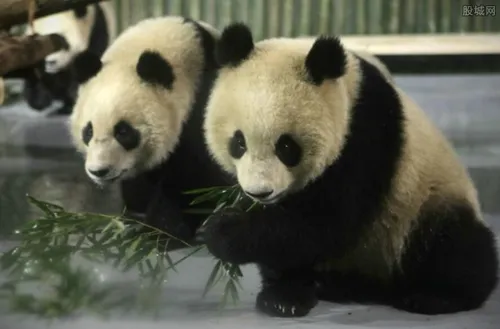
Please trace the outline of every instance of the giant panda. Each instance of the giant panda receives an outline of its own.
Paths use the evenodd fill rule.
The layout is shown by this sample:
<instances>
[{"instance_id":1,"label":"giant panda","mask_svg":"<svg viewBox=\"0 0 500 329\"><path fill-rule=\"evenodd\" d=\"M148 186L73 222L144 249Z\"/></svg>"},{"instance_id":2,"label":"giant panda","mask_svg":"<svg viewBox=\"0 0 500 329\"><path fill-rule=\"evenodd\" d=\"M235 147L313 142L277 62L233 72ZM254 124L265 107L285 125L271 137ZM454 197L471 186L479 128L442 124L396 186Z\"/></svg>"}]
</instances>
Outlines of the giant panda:
<instances>
[{"instance_id":1,"label":"giant panda","mask_svg":"<svg viewBox=\"0 0 500 329\"><path fill-rule=\"evenodd\" d=\"M253 263L259 267L262 278L262 288L256 299L256 309L273 316L295 317L307 315L319 300L383 304L413 313L440 314L471 310L479 307L486 301L497 284L498 260L495 237L482 218L476 190L468 174L449 143L418 106L399 88L387 80L379 69L343 47L338 37L322 36L313 41L282 38L269 39L254 43L252 33L245 24L233 23L224 29L216 46L216 57L221 68L207 104L204 127L206 143L214 160L226 171L236 177L242 190L261 206L246 212L238 207L227 207L211 215L198 234L216 258L239 265Z\"/></svg>"},{"instance_id":2,"label":"giant panda","mask_svg":"<svg viewBox=\"0 0 500 329\"><path fill-rule=\"evenodd\" d=\"M69 114L73 107L78 86L72 66L72 62L76 55L85 50L91 51L100 57L116 36L116 24L114 8L112 2L106 1L97 4L85 5L78 5L73 9L36 19L33 23L33 30L28 26L26 33L30 34L34 33L45 34L56 33L64 37L67 43L67 47L49 55L26 74L23 93L28 105L36 110L42 110L51 105L54 100L62 101L62 105L54 114Z\"/></svg>"},{"instance_id":3,"label":"giant panda","mask_svg":"<svg viewBox=\"0 0 500 329\"><path fill-rule=\"evenodd\" d=\"M101 186L120 182L127 217L140 219L175 236L179 240L170 240L169 249L185 246L176 242L189 240L206 215L182 214L196 195L185 194L184 191L206 187L234 185L235 181L227 175L212 161L204 143L202 126L204 106L217 71L213 48L220 33L207 24L178 16L144 19L123 31L100 58L88 52L84 52L77 56L74 62L80 87L74 109L69 121L72 139L76 147L85 157L85 170L90 179Z\"/></svg>"}]
</instances>

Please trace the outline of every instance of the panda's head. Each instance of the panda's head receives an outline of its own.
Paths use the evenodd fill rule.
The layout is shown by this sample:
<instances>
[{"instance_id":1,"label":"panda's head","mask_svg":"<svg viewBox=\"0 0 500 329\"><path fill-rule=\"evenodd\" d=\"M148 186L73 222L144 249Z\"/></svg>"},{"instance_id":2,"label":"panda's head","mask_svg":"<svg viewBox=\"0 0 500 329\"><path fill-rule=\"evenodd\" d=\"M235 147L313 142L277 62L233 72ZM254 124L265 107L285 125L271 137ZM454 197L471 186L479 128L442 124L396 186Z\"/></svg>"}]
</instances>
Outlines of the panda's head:
<instances>
[{"instance_id":1,"label":"panda's head","mask_svg":"<svg viewBox=\"0 0 500 329\"><path fill-rule=\"evenodd\" d=\"M110 46L101 58L85 50L74 59L75 76L81 85L78 92L78 96L70 118L71 137L76 147L85 157L85 168L88 175L93 181L101 185L133 177L139 173L152 169L167 160L177 144L191 107L194 102L196 89L203 71L204 61L203 47L196 26L177 17L164 17L145 20L125 30Z\"/></svg>"},{"instance_id":2,"label":"panda's head","mask_svg":"<svg viewBox=\"0 0 500 329\"><path fill-rule=\"evenodd\" d=\"M319 176L338 156L343 146L348 130L350 107L354 100L357 77L352 68L355 64L351 56L342 46L337 38L323 37L313 40L297 40L281 38L265 40L254 44L251 32L244 24L235 23L225 28L216 47L216 56L222 67L208 103L204 126L207 144L215 160L226 170L236 176L242 189L252 198L263 203L275 203L284 196L300 189Z\"/></svg>"},{"instance_id":3,"label":"panda's head","mask_svg":"<svg viewBox=\"0 0 500 329\"><path fill-rule=\"evenodd\" d=\"M74 9L36 19L33 25L35 32L42 35L56 33L64 37L67 42L68 46L58 51L48 55L45 59L45 71L48 73L56 73L67 67L72 61L75 56L82 51L87 48L95 15L95 8L92 6L78 6ZM31 32L30 27L27 31Z\"/></svg>"}]
</instances>

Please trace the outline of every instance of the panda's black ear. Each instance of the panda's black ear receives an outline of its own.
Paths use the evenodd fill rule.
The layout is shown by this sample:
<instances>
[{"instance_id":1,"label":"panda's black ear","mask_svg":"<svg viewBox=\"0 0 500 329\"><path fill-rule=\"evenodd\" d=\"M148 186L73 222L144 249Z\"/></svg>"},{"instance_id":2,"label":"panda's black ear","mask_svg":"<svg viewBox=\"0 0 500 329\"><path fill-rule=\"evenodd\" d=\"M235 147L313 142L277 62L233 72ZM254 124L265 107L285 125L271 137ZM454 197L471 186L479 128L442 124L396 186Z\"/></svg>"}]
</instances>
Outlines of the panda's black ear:
<instances>
[{"instance_id":1,"label":"panda's black ear","mask_svg":"<svg viewBox=\"0 0 500 329\"><path fill-rule=\"evenodd\" d=\"M254 48L253 36L248 26L243 23L237 22L229 25L222 30L221 36L216 45L215 52L215 56L216 60L220 66L237 66L248 57Z\"/></svg>"},{"instance_id":2,"label":"panda's black ear","mask_svg":"<svg viewBox=\"0 0 500 329\"><path fill-rule=\"evenodd\" d=\"M305 59L305 66L310 78L314 84L319 85L326 79L336 79L344 75L347 63L347 57L343 46L338 38L334 37L321 36L317 38Z\"/></svg>"},{"instance_id":3,"label":"panda's black ear","mask_svg":"<svg viewBox=\"0 0 500 329\"><path fill-rule=\"evenodd\" d=\"M87 12L87 5L83 4L85 5L79 4L81 5L76 5L73 9L75 16L79 19L80 19L86 16Z\"/></svg>"},{"instance_id":4,"label":"panda's black ear","mask_svg":"<svg viewBox=\"0 0 500 329\"><path fill-rule=\"evenodd\" d=\"M174 72L172 67L170 63L160 54L156 51L146 50L141 54L137 63L136 68L137 73L142 80L149 83L162 86L168 89L172 89L175 78Z\"/></svg>"},{"instance_id":5,"label":"panda's black ear","mask_svg":"<svg viewBox=\"0 0 500 329\"><path fill-rule=\"evenodd\" d=\"M99 56L89 51L83 51L75 57L72 64L74 69L77 82L80 84L87 82L91 78L95 76L102 68L102 64L101 60Z\"/></svg>"}]
</instances>

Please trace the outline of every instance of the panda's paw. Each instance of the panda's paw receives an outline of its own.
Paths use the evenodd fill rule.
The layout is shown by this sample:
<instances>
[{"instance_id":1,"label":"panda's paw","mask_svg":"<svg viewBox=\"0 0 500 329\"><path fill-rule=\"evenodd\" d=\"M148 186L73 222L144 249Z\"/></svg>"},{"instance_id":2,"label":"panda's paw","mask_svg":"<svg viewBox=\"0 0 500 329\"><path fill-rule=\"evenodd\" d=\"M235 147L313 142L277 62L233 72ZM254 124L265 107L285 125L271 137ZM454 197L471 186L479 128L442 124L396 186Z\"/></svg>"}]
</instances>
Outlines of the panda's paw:
<instances>
[{"instance_id":1,"label":"panda's paw","mask_svg":"<svg viewBox=\"0 0 500 329\"><path fill-rule=\"evenodd\" d=\"M236 264L241 264L247 262L245 254L245 242L243 238L245 235L245 225L246 213L238 208L226 208L209 217L206 223L198 232L197 240L206 244L209 251L212 255L223 261L230 262Z\"/></svg>"},{"instance_id":2,"label":"panda's paw","mask_svg":"<svg viewBox=\"0 0 500 329\"><path fill-rule=\"evenodd\" d=\"M275 317L302 317L307 315L317 304L318 300L313 289L296 289L291 287L287 289L284 287L280 288L276 287L269 287L264 289L257 295L256 307L259 311L267 315Z\"/></svg>"}]
</instances>

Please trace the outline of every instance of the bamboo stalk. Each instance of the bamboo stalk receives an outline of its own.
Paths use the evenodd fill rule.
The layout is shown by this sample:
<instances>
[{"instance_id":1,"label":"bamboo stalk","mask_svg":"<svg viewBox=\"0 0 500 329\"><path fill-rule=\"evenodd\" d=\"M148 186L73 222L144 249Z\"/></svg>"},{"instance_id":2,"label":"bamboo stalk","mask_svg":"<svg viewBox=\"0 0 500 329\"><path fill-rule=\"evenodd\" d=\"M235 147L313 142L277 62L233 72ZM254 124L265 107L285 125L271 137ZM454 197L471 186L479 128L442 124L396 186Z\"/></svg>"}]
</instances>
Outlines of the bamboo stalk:
<instances>
[{"instance_id":1,"label":"bamboo stalk","mask_svg":"<svg viewBox=\"0 0 500 329\"><path fill-rule=\"evenodd\" d=\"M364 5L364 0L357 0L356 3L356 30L355 34L365 34L367 31L367 22L365 16L365 11L366 9Z\"/></svg>"},{"instance_id":2,"label":"bamboo stalk","mask_svg":"<svg viewBox=\"0 0 500 329\"><path fill-rule=\"evenodd\" d=\"M232 11L232 5L233 1L221 1L223 2L219 2L220 16L219 20L221 25L224 26L228 25L231 21Z\"/></svg>"},{"instance_id":3,"label":"bamboo stalk","mask_svg":"<svg viewBox=\"0 0 500 329\"><path fill-rule=\"evenodd\" d=\"M329 10L329 6L330 2L329 0L320 0L319 7L319 13L317 29L317 34L329 34L329 19L332 14Z\"/></svg>"},{"instance_id":4,"label":"bamboo stalk","mask_svg":"<svg viewBox=\"0 0 500 329\"><path fill-rule=\"evenodd\" d=\"M279 1L275 0L273 1L268 1L267 4L267 17L268 25L267 23L268 29L266 35L266 37L270 38L271 37L277 37L279 34Z\"/></svg>"},{"instance_id":5,"label":"bamboo stalk","mask_svg":"<svg viewBox=\"0 0 500 329\"><path fill-rule=\"evenodd\" d=\"M252 1L250 0L243 0L241 3L240 9L239 20L244 22L248 24L250 20L250 9L252 6Z\"/></svg>"},{"instance_id":6,"label":"bamboo stalk","mask_svg":"<svg viewBox=\"0 0 500 329\"><path fill-rule=\"evenodd\" d=\"M206 22L220 29L221 27L216 20L215 13L215 0L201 0L204 2L205 10L204 14L203 14L205 18L204 19Z\"/></svg>"},{"instance_id":7,"label":"bamboo stalk","mask_svg":"<svg viewBox=\"0 0 500 329\"><path fill-rule=\"evenodd\" d=\"M263 17L262 13L264 9L264 5L263 0L254 0L253 5L253 11L251 20L252 22L252 27L254 38L255 40L259 40L263 38L264 36L264 30Z\"/></svg>"},{"instance_id":8,"label":"bamboo stalk","mask_svg":"<svg viewBox=\"0 0 500 329\"><path fill-rule=\"evenodd\" d=\"M142 1L135 1L131 2L132 8L132 24L136 24L137 23L145 17L144 6L144 0L140 0Z\"/></svg>"},{"instance_id":9,"label":"bamboo stalk","mask_svg":"<svg viewBox=\"0 0 500 329\"><path fill-rule=\"evenodd\" d=\"M184 0L169 0L169 1L171 4L170 13L168 14L173 15L181 15L182 13L182 1ZM136 1L138 0L134 0Z\"/></svg>"},{"instance_id":10,"label":"bamboo stalk","mask_svg":"<svg viewBox=\"0 0 500 329\"><path fill-rule=\"evenodd\" d=\"M346 9L344 0L336 0L338 1L334 1L334 7L333 28L333 33L336 34L344 34L345 32L344 26L345 16L345 9Z\"/></svg>"},{"instance_id":11,"label":"bamboo stalk","mask_svg":"<svg viewBox=\"0 0 500 329\"><path fill-rule=\"evenodd\" d=\"M154 5L152 10L154 18L155 17L159 17L165 14L165 2L162 0L156 0L155 2L154 0Z\"/></svg>"},{"instance_id":12,"label":"bamboo stalk","mask_svg":"<svg viewBox=\"0 0 500 329\"><path fill-rule=\"evenodd\" d=\"M292 36L293 28L293 14L294 12L293 1L287 0L283 0L283 20L281 34L286 37L288 37Z\"/></svg>"},{"instance_id":13,"label":"bamboo stalk","mask_svg":"<svg viewBox=\"0 0 500 329\"><path fill-rule=\"evenodd\" d=\"M298 33L304 34L311 35L311 32L309 28L309 20L310 14L309 16L310 10L309 1L307 0L301 0L300 4L300 8L297 9L300 10L300 21L296 23L298 23L300 27L300 32Z\"/></svg>"},{"instance_id":14,"label":"bamboo stalk","mask_svg":"<svg viewBox=\"0 0 500 329\"><path fill-rule=\"evenodd\" d=\"M307 25L308 27L308 35L316 35L318 34L319 18L320 14L319 5L319 1L317 0L309 0L308 2L309 12Z\"/></svg>"}]
</instances>

